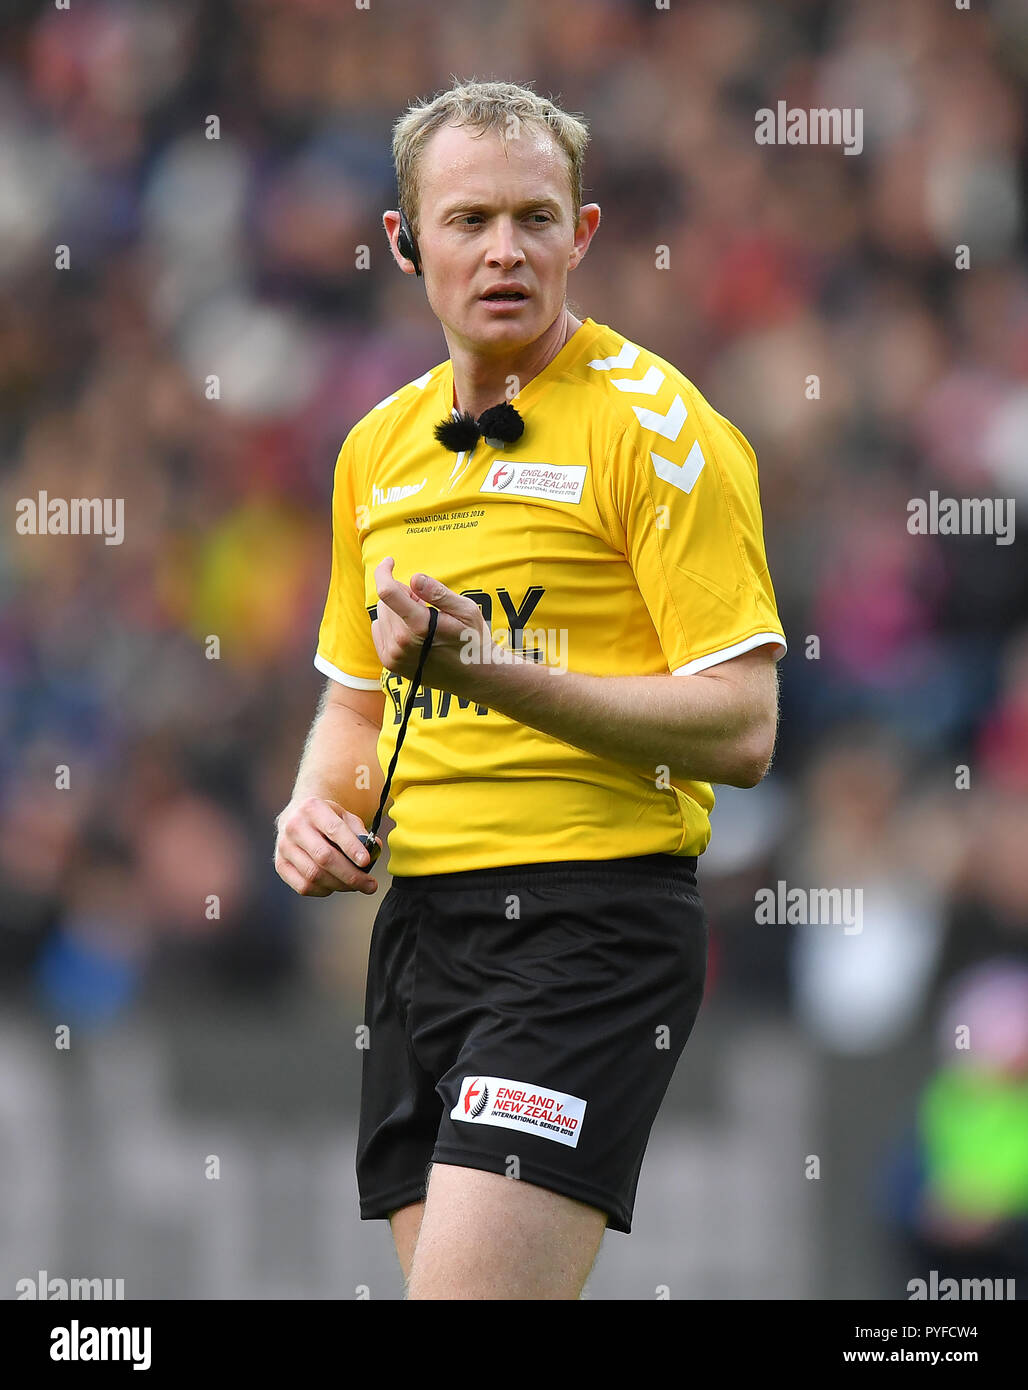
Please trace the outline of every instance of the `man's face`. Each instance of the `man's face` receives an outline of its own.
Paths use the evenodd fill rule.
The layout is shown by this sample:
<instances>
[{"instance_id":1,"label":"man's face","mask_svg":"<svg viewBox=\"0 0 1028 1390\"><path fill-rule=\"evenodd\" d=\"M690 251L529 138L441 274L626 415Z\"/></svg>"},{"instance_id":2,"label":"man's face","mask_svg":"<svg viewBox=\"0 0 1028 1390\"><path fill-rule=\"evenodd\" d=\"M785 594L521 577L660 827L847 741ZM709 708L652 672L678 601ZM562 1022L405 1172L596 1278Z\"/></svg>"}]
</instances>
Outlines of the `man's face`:
<instances>
[{"instance_id":1,"label":"man's face","mask_svg":"<svg viewBox=\"0 0 1028 1390\"><path fill-rule=\"evenodd\" d=\"M573 221L567 157L549 134L524 124L518 137L502 142L497 132L473 133L462 127L445 126L432 136L421 155L418 243L429 302L450 338L481 354L502 356L536 340L552 324L564 305L568 270L580 260L591 233L577 238ZM520 285L526 297L516 301L491 301L482 297L497 283Z\"/></svg>"}]
</instances>

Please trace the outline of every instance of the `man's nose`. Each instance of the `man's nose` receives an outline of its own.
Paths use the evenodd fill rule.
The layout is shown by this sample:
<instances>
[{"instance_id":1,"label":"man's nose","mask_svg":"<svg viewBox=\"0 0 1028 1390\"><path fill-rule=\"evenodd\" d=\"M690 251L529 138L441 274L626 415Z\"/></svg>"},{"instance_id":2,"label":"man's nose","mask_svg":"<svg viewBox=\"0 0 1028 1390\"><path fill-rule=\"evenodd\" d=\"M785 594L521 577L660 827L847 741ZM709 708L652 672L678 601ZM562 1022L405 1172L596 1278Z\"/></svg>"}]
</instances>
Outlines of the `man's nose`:
<instances>
[{"instance_id":1,"label":"man's nose","mask_svg":"<svg viewBox=\"0 0 1028 1390\"><path fill-rule=\"evenodd\" d=\"M499 218L495 222L490 239L490 259L505 265L515 264L524 259L517 228L512 219Z\"/></svg>"}]
</instances>

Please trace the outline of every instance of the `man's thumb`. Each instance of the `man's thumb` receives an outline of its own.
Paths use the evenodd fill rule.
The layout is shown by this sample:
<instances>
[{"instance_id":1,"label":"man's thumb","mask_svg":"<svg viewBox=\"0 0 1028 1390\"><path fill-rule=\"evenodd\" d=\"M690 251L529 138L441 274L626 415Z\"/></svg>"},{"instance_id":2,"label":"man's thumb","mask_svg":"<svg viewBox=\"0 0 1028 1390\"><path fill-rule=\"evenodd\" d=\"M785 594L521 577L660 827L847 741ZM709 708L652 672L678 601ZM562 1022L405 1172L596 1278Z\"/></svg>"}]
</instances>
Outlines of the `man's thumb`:
<instances>
[{"instance_id":1,"label":"man's thumb","mask_svg":"<svg viewBox=\"0 0 1028 1390\"><path fill-rule=\"evenodd\" d=\"M445 585L429 576L424 574L418 574L412 577L412 587L422 599L444 608L446 612L450 610L446 600L459 601L459 596L451 595Z\"/></svg>"}]
</instances>

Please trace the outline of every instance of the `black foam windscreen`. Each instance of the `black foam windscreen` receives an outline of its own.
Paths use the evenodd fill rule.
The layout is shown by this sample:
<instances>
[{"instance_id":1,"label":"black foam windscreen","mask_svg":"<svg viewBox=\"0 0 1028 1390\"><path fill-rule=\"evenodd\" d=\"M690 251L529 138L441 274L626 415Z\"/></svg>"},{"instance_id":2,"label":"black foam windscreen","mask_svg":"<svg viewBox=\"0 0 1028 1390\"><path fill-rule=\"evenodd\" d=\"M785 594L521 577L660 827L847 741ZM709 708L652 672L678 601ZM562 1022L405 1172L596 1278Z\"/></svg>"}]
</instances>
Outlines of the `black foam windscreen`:
<instances>
[{"instance_id":1,"label":"black foam windscreen","mask_svg":"<svg viewBox=\"0 0 1028 1390\"><path fill-rule=\"evenodd\" d=\"M508 402L502 402L483 412L477 419L467 410L457 416L442 420L434 427L434 438L446 449L457 453L473 449L479 437L484 436L493 448L513 443L524 434L524 421L516 409Z\"/></svg>"}]
</instances>

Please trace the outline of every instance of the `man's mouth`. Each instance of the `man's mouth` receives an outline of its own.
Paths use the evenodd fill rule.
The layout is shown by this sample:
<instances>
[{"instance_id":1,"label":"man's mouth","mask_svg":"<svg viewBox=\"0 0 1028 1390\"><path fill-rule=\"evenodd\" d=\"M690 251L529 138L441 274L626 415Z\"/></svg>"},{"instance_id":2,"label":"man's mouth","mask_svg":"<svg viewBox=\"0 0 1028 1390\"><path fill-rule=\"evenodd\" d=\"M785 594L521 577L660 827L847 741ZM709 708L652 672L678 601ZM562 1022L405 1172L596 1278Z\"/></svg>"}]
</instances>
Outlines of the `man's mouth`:
<instances>
[{"instance_id":1,"label":"man's mouth","mask_svg":"<svg viewBox=\"0 0 1028 1390\"><path fill-rule=\"evenodd\" d=\"M510 291L497 291L481 296L482 300L491 301L506 300L517 301L526 299L528 296L522 292Z\"/></svg>"}]
</instances>

